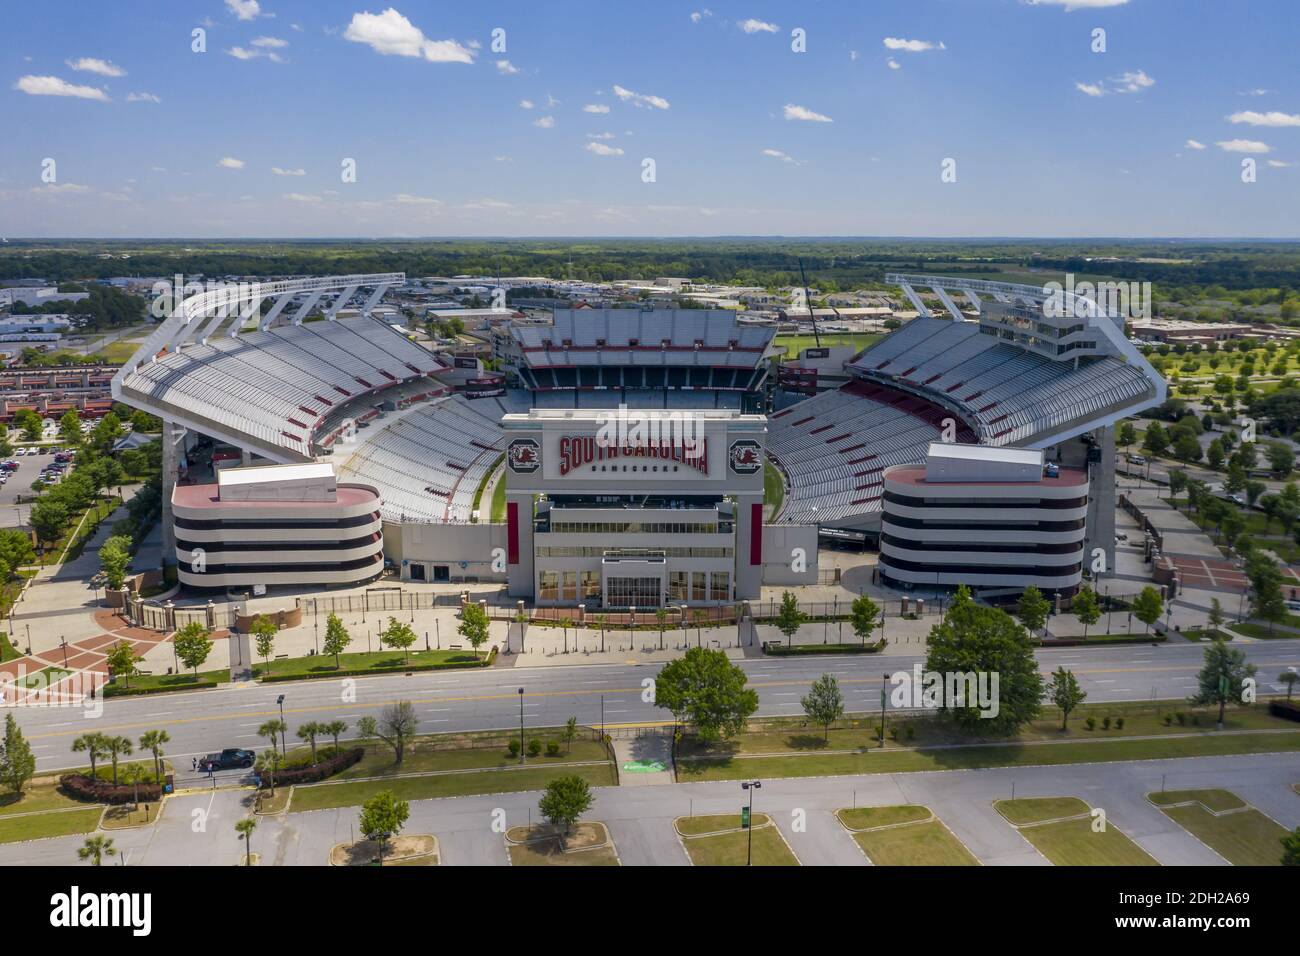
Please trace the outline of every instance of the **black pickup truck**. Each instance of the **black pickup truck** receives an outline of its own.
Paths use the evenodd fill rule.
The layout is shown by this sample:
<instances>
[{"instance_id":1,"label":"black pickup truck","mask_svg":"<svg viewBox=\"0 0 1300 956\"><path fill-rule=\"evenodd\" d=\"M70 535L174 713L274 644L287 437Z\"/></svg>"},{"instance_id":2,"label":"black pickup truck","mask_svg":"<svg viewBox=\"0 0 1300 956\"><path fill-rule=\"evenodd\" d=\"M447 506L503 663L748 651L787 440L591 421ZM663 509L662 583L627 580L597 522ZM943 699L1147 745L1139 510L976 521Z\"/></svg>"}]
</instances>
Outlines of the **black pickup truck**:
<instances>
[{"instance_id":1,"label":"black pickup truck","mask_svg":"<svg viewBox=\"0 0 1300 956\"><path fill-rule=\"evenodd\" d=\"M197 765L198 769L204 772L237 768L252 768L256 756L252 750L242 749L226 749L218 753L209 754L199 759Z\"/></svg>"}]
</instances>

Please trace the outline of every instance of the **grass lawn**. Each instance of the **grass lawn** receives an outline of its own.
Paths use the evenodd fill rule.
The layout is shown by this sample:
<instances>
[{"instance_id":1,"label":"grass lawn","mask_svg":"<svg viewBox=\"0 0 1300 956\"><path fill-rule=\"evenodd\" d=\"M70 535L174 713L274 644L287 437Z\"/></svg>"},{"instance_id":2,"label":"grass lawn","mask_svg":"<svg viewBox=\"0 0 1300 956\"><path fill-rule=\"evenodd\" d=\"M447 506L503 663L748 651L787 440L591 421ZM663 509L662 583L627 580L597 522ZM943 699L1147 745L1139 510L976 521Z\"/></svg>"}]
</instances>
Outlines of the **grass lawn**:
<instances>
[{"instance_id":1,"label":"grass lawn","mask_svg":"<svg viewBox=\"0 0 1300 956\"><path fill-rule=\"evenodd\" d=\"M784 484L780 472L769 462L764 462L764 503L772 507L774 515L779 512L783 502L784 494Z\"/></svg>"},{"instance_id":2,"label":"grass lawn","mask_svg":"<svg viewBox=\"0 0 1300 956\"><path fill-rule=\"evenodd\" d=\"M980 863L927 807L916 805L899 805L838 810L837 817L849 829L854 840L873 863L879 866L974 866Z\"/></svg>"},{"instance_id":3,"label":"grass lawn","mask_svg":"<svg viewBox=\"0 0 1300 956\"><path fill-rule=\"evenodd\" d=\"M476 512L480 510L481 502L484 490L494 474L501 465L504 460L504 454L497 458L491 466L487 469L476 490L474 498L472 503L471 512Z\"/></svg>"},{"instance_id":4,"label":"grass lawn","mask_svg":"<svg viewBox=\"0 0 1300 956\"><path fill-rule=\"evenodd\" d=\"M561 775L578 775L594 786L613 786L617 782L611 765L568 767L562 765L536 766L521 771L473 772L435 776L396 776L382 780L333 784L319 784L295 787L289 813L329 808L359 805L379 791L391 789L400 799L411 800L489 793L516 792L544 789L550 781Z\"/></svg>"},{"instance_id":5,"label":"grass lawn","mask_svg":"<svg viewBox=\"0 0 1300 956\"><path fill-rule=\"evenodd\" d=\"M230 675L227 669L201 672L196 675L188 672L178 674L148 675L138 675L129 679L129 685L124 681L115 681L105 686L104 697L126 696L138 693L155 693L199 689L230 681Z\"/></svg>"},{"instance_id":6,"label":"grass lawn","mask_svg":"<svg viewBox=\"0 0 1300 956\"><path fill-rule=\"evenodd\" d=\"M68 670L55 666L50 666L40 670L24 675L15 682L18 686L31 690L40 690L51 686L70 674Z\"/></svg>"},{"instance_id":7,"label":"grass lawn","mask_svg":"<svg viewBox=\"0 0 1300 956\"><path fill-rule=\"evenodd\" d=\"M607 829L603 824L591 822L579 822L566 840L557 835L522 842L529 836L527 827L512 828L507 837L520 841L507 844L508 853L513 866L621 866Z\"/></svg>"},{"instance_id":8,"label":"grass lawn","mask_svg":"<svg viewBox=\"0 0 1300 956\"><path fill-rule=\"evenodd\" d=\"M677 819L676 824L683 835L683 843L694 866L745 866L748 857L750 841L752 835L752 861L754 866L798 866L799 862L769 818L763 814L754 814L752 831L741 829L739 815L730 814ZM707 836L691 836L690 833L713 833Z\"/></svg>"},{"instance_id":9,"label":"grass lawn","mask_svg":"<svg viewBox=\"0 0 1300 956\"><path fill-rule=\"evenodd\" d=\"M0 817L0 844L93 832L97 828L102 811L102 806L61 812L52 812L20 817Z\"/></svg>"},{"instance_id":10,"label":"grass lawn","mask_svg":"<svg viewBox=\"0 0 1300 956\"><path fill-rule=\"evenodd\" d=\"M1093 832L1089 805L1076 797L1054 797L996 801L995 807L1012 825L1052 863L1059 866L1157 866L1157 862L1117 828L1108 824L1104 831ZM1060 818L1084 815L1076 820Z\"/></svg>"},{"instance_id":11,"label":"grass lawn","mask_svg":"<svg viewBox=\"0 0 1300 956\"><path fill-rule=\"evenodd\" d=\"M44 778L50 782L29 783L20 796L16 796L10 791L6 790L0 797L0 819L7 815L81 807L88 805L69 798L59 791L54 778Z\"/></svg>"},{"instance_id":12,"label":"grass lawn","mask_svg":"<svg viewBox=\"0 0 1300 956\"><path fill-rule=\"evenodd\" d=\"M1123 737L1086 742L1036 745L976 746L950 749L928 748L906 749L897 747L842 754L782 755L740 759L724 757L701 760L677 760L677 779L682 782L742 779L748 777L786 777L908 772L1016 766L1043 766L1200 756L1300 751L1300 728L1293 733L1216 736L1211 733L1160 740L1130 740Z\"/></svg>"},{"instance_id":13,"label":"grass lawn","mask_svg":"<svg viewBox=\"0 0 1300 956\"><path fill-rule=\"evenodd\" d=\"M820 347L850 346L858 350L863 349L884 337L882 333L837 333L820 333ZM785 334L775 336L774 345L785 348L784 362L795 361L804 349L818 347L817 338L810 334Z\"/></svg>"},{"instance_id":14,"label":"grass lawn","mask_svg":"<svg viewBox=\"0 0 1300 956\"><path fill-rule=\"evenodd\" d=\"M504 471L494 487L491 503L490 519L492 523L501 523L505 521L506 515L506 495L508 476Z\"/></svg>"},{"instance_id":15,"label":"grass lawn","mask_svg":"<svg viewBox=\"0 0 1300 956\"><path fill-rule=\"evenodd\" d=\"M484 654L476 654L470 650L411 650L404 656L400 651L386 650L340 654L337 669L333 655L317 655L260 662L253 667L254 678L265 675L314 677L328 676L339 669L347 671L372 671L376 673L399 672L409 667L433 664L457 664L472 665L485 659Z\"/></svg>"},{"instance_id":16,"label":"grass lawn","mask_svg":"<svg viewBox=\"0 0 1300 956\"><path fill-rule=\"evenodd\" d=\"M1183 790L1148 794L1148 798L1168 816L1232 864L1244 866L1280 866L1282 851L1280 840L1288 833L1285 829L1228 790Z\"/></svg>"},{"instance_id":17,"label":"grass lawn","mask_svg":"<svg viewBox=\"0 0 1300 956\"><path fill-rule=\"evenodd\" d=\"M1226 625L1228 629L1241 635L1263 640L1278 639L1294 639L1299 635L1294 631L1286 630L1280 627L1274 627L1271 632L1267 625L1250 622L1244 622Z\"/></svg>"},{"instance_id":18,"label":"grass lawn","mask_svg":"<svg viewBox=\"0 0 1300 956\"><path fill-rule=\"evenodd\" d=\"M147 825L156 821L159 814L159 804L146 804L142 803L137 807L133 807L129 804L110 807L105 811L101 827L106 830L124 829Z\"/></svg>"}]
</instances>

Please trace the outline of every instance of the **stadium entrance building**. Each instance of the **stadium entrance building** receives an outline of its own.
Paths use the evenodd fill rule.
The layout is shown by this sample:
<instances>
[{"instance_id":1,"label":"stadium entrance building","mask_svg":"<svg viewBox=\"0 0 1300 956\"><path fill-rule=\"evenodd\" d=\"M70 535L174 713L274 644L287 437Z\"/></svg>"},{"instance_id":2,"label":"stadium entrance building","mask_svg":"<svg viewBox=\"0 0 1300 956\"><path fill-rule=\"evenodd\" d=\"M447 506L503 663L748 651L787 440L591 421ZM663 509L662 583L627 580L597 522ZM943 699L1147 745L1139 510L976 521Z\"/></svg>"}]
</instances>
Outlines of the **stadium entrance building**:
<instances>
[{"instance_id":1,"label":"stadium entrance building","mask_svg":"<svg viewBox=\"0 0 1300 956\"><path fill-rule=\"evenodd\" d=\"M509 593L543 606L584 604L609 608L650 608L671 605L717 605L758 597L763 579L763 445L766 417L729 410L641 410L615 409L540 409L505 416L507 582Z\"/></svg>"}]
</instances>

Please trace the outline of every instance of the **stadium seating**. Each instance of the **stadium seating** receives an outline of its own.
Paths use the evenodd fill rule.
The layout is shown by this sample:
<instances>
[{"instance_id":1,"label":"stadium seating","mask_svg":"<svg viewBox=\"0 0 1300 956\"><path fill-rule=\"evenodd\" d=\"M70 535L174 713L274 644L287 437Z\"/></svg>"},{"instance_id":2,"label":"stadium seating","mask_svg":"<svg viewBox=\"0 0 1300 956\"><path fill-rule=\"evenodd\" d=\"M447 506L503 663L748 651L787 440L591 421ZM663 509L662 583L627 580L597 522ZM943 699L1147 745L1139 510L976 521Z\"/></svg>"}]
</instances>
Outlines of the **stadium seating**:
<instances>
[{"instance_id":1,"label":"stadium seating","mask_svg":"<svg viewBox=\"0 0 1300 956\"><path fill-rule=\"evenodd\" d=\"M123 392L144 400L147 406L173 410L192 420L213 422L229 433L246 435L308 459L312 454L312 436L323 427L332 409L359 396L446 368L433 354L374 319L359 318L279 327L190 344L136 368L122 381Z\"/></svg>"}]
</instances>

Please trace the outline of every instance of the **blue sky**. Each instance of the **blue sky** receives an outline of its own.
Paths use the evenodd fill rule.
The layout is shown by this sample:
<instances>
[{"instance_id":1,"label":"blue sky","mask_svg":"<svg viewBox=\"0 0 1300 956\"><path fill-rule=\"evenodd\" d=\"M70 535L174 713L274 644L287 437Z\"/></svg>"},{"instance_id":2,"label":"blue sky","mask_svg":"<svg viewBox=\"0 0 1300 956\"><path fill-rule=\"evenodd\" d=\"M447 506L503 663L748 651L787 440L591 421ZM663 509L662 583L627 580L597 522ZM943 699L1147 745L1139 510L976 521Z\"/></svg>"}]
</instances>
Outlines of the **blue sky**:
<instances>
[{"instance_id":1,"label":"blue sky","mask_svg":"<svg viewBox=\"0 0 1300 956\"><path fill-rule=\"evenodd\" d=\"M1300 4L1292 0L835 0L794 3L558 2L460 3L273 0L47 0L6 6L0 64L0 233L8 236L195 237L582 235L1171 236L1295 237L1300 219ZM791 50L794 29L805 31L806 53ZM1256 181L1241 181L1246 159L1256 161ZM192 51L194 29L205 32L206 52ZM341 180L345 159L355 160L355 182ZM956 182L940 178L947 159L955 160ZM1105 30L1105 52L1093 52L1095 29ZM654 160L655 182L643 182L644 160ZM496 29L504 30L505 52L492 49Z\"/></svg>"}]
</instances>

